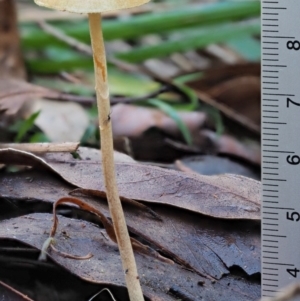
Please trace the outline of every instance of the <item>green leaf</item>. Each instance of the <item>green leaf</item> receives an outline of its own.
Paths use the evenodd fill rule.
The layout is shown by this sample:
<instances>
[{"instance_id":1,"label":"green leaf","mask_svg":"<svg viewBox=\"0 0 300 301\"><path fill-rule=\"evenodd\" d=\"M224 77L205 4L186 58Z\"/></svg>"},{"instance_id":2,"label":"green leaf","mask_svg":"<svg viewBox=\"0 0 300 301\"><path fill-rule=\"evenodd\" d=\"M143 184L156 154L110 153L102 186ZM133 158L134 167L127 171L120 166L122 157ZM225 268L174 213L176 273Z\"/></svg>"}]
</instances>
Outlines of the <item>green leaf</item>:
<instances>
[{"instance_id":1,"label":"green leaf","mask_svg":"<svg viewBox=\"0 0 300 301\"><path fill-rule=\"evenodd\" d=\"M185 140L188 145L192 145L192 138L190 132L188 128L182 120L175 109L171 106L168 104L157 99L150 99L146 102L158 108L170 117L175 121Z\"/></svg>"},{"instance_id":2,"label":"green leaf","mask_svg":"<svg viewBox=\"0 0 300 301\"><path fill-rule=\"evenodd\" d=\"M116 68L108 68L108 74L110 93L115 95L130 96L141 96L150 93L159 89L160 84L144 76L131 74L127 72L121 71Z\"/></svg>"},{"instance_id":3,"label":"green leaf","mask_svg":"<svg viewBox=\"0 0 300 301\"><path fill-rule=\"evenodd\" d=\"M26 61L26 65L29 71L36 73L45 74L57 73L61 71L70 71L80 69L88 69L93 70L93 67L94 68L92 59L87 57L82 56L79 58L75 58L67 59L63 61L58 60L51 60L47 58L37 59L27 59Z\"/></svg>"},{"instance_id":4,"label":"green leaf","mask_svg":"<svg viewBox=\"0 0 300 301\"><path fill-rule=\"evenodd\" d=\"M51 142L51 140L43 133L39 132L34 134L30 137L29 142L32 143L36 143Z\"/></svg>"},{"instance_id":5,"label":"green leaf","mask_svg":"<svg viewBox=\"0 0 300 301\"><path fill-rule=\"evenodd\" d=\"M26 134L33 128L34 124L34 123L40 112L41 111L36 111L38 112L33 113L30 117L25 120L19 121L17 122L13 125L10 128L11 131L17 132L17 135L15 139L13 140L17 143L20 143Z\"/></svg>"},{"instance_id":6,"label":"green leaf","mask_svg":"<svg viewBox=\"0 0 300 301\"><path fill-rule=\"evenodd\" d=\"M174 104L174 107L179 110L192 111L197 110L199 106L199 102L198 97L194 90L184 84L188 78L186 77L176 77L178 78L174 79L172 83L189 99L189 103L179 104Z\"/></svg>"}]
</instances>

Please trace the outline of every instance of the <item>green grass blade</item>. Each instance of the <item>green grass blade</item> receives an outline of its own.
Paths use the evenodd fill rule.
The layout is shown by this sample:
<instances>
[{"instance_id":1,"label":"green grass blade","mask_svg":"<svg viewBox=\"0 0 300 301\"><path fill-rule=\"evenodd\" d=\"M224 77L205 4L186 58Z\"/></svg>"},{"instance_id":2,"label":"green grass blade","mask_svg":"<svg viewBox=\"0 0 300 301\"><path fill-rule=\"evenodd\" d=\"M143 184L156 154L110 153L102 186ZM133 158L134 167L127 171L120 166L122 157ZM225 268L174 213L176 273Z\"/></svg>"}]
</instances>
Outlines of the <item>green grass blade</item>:
<instances>
[{"instance_id":1,"label":"green grass blade","mask_svg":"<svg viewBox=\"0 0 300 301\"><path fill-rule=\"evenodd\" d=\"M220 25L211 27L201 28L197 30L187 31L181 37L174 40L167 40L157 45L145 46L139 47L127 52L117 53L116 56L120 59L133 63L139 63L147 59L165 57L175 52L183 52L195 49L200 49L214 43L220 43L236 38L251 34L253 35L260 34L260 25L258 21L257 22L245 23Z\"/></svg>"},{"instance_id":2,"label":"green grass blade","mask_svg":"<svg viewBox=\"0 0 300 301\"><path fill-rule=\"evenodd\" d=\"M108 40L118 39L120 38L124 39L133 38L147 34L163 32L176 29L180 29L197 25L206 25L239 20L260 15L260 1L248 1L246 2L227 2L210 4L195 6L188 6L187 8L173 11L158 12L139 16L126 20L112 21L107 21L104 25L103 29L105 38Z\"/></svg>"},{"instance_id":3,"label":"green grass blade","mask_svg":"<svg viewBox=\"0 0 300 301\"><path fill-rule=\"evenodd\" d=\"M261 55L261 44L259 40L254 38L250 36L246 36L244 37L228 41L226 45L235 51L248 61L252 61L256 62L260 61Z\"/></svg>"},{"instance_id":4,"label":"green grass blade","mask_svg":"<svg viewBox=\"0 0 300 301\"><path fill-rule=\"evenodd\" d=\"M166 103L157 99L150 99L146 102L158 108L175 121L185 140L188 145L191 145L192 143L192 138L189 130L185 123L182 120L175 109L173 107Z\"/></svg>"},{"instance_id":5,"label":"green grass blade","mask_svg":"<svg viewBox=\"0 0 300 301\"><path fill-rule=\"evenodd\" d=\"M116 20L105 20L103 23L104 36L106 40L123 39L128 39L140 37L147 34L158 33L200 25L206 25L239 20L260 16L260 1L256 1L232 2L227 2L193 6L176 10L172 10L141 15L132 17L128 19ZM35 25L31 24L23 24L21 28L22 43L25 48L41 49L48 45L57 45L61 46L65 44L44 32ZM68 35L72 36L83 42L89 43L90 38L88 25L87 21L78 21L72 22L56 23L60 29Z\"/></svg>"},{"instance_id":6,"label":"green grass blade","mask_svg":"<svg viewBox=\"0 0 300 301\"><path fill-rule=\"evenodd\" d=\"M13 125L10 127L10 131L15 132L17 132L17 135L14 141L14 142L18 143L22 142L22 140L27 133L33 128L35 120L39 115L40 111L37 111L27 118L26 120L18 121Z\"/></svg>"}]
</instances>

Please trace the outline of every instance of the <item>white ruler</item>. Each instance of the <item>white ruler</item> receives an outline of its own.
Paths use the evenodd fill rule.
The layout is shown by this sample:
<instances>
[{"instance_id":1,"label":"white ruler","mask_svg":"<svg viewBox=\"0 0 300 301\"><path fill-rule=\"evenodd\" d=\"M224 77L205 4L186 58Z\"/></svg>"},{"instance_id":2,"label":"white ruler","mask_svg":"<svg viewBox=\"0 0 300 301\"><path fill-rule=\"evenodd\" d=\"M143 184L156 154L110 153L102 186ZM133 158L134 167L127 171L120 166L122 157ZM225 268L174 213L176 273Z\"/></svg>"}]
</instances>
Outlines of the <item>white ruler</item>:
<instances>
[{"instance_id":1,"label":"white ruler","mask_svg":"<svg viewBox=\"0 0 300 301\"><path fill-rule=\"evenodd\" d=\"M262 46L262 187L262 296L272 296L283 287L293 282L300 282L300 0L261 0Z\"/></svg>"}]
</instances>

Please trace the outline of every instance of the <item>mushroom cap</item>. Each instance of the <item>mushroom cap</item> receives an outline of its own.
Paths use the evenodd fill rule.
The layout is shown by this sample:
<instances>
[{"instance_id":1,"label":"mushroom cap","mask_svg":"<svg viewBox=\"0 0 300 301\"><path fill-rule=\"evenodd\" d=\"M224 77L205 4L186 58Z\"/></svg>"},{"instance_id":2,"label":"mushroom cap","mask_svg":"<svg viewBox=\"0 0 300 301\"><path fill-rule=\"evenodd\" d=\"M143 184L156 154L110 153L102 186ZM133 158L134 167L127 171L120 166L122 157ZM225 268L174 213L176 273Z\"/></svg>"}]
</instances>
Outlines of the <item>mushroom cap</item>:
<instances>
[{"instance_id":1,"label":"mushroom cap","mask_svg":"<svg viewBox=\"0 0 300 301\"><path fill-rule=\"evenodd\" d=\"M50 8L54 9L59 10L78 13L97 13L114 10L121 9L129 8L141 5L150 1L148 0L34 0L36 4Z\"/></svg>"}]
</instances>

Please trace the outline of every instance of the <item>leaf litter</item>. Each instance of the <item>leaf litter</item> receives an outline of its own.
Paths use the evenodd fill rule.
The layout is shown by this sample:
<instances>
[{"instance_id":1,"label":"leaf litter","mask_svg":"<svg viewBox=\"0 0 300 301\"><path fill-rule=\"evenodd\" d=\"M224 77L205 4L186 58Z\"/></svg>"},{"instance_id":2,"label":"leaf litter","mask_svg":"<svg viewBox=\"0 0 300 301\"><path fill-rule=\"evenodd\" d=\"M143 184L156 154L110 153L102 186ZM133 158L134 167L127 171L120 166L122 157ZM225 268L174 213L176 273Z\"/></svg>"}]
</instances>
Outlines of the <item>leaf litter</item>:
<instances>
[{"instance_id":1,"label":"leaf litter","mask_svg":"<svg viewBox=\"0 0 300 301\"><path fill-rule=\"evenodd\" d=\"M212 177L199 175L192 175L164 169L148 165L144 165L136 163L117 163L115 167L119 191L121 196L127 198L152 203L168 205L219 218L242 219L260 220L260 182L241 176L224 175ZM28 165L50 169L59 175L65 180L71 184L80 188L102 191L105 191L104 183L101 179L102 172L99 161L99 151L86 148L79 148L78 153L80 160L74 159L72 155L68 153L50 153L38 155L11 149L4 150L0 150L0 163Z\"/></svg>"},{"instance_id":2,"label":"leaf litter","mask_svg":"<svg viewBox=\"0 0 300 301\"><path fill-rule=\"evenodd\" d=\"M180 204L171 210L166 206L156 205L153 201L146 204L159 215L160 219L154 218L137 207L125 204L127 223L131 232L142 238L142 242L149 242L157 250L162 250L162 254L190 269L202 274L207 274L218 279L229 272L230 267L239 266L248 274L253 275L259 273L260 269L259 259L260 242L258 224L246 223L246 221L217 219L213 221L208 217L189 212L184 204ZM0 195L5 198L9 197L24 200L39 199L49 202L54 202L62 196L74 191L74 186L50 177L50 174L46 176L34 171L28 174L5 175L0 177ZM105 201L100 201L99 197L95 198L80 195L109 218L108 210ZM240 177L236 176L223 177L219 185L225 189L232 184L240 188ZM89 157L91 161L98 151L93 150ZM257 183L251 180L244 184L249 186L250 182ZM219 177L215 177L211 180L219 181ZM248 197L251 196L251 191L248 191ZM223 205L220 210L226 211ZM218 195L214 195L215 199L218 200ZM247 192L243 193L247 196Z\"/></svg>"},{"instance_id":3,"label":"leaf litter","mask_svg":"<svg viewBox=\"0 0 300 301\"><path fill-rule=\"evenodd\" d=\"M81 257L76 256L58 251L54 246L54 238L58 225L58 218L56 212L57 206L63 203L71 203L76 205L80 208L94 214L99 217L110 239L117 244L117 240L114 228L112 224L105 216L101 211L96 209L92 206L85 202L79 199L71 197L63 197L56 201L53 206L53 224L50 233L49 238L45 241L43 245L41 254L39 258L40 260L44 260L46 257L45 255L48 248L51 247L56 252L66 257L76 259L90 259L93 255L89 253L88 255ZM135 239L131 237L131 242L134 250L148 255L158 259L169 263L173 263L172 261L159 255L156 251L144 245Z\"/></svg>"},{"instance_id":4,"label":"leaf litter","mask_svg":"<svg viewBox=\"0 0 300 301\"><path fill-rule=\"evenodd\" d=\"M147 231L151 236L148 240L159 240L166 245L163 250L166 254L166 250L170 249L169 253L173 254L181 250L182 254L190 256L193 264L207 265L209 272L216 271L218 266L224 269L223 262L217 258L223 254L223 261L229 263L230 259L226 259L227 255L243 262L249 253L248 263L244 262L241 266L253 269L255 265L259 270L259 231L247 226L243 223L237 224L233 224L219 219L219 225L216 229L212 230L217 220L213 224L210 219L196 216L191 220L192 215L179 209L176 215L179 220L168 220L175 214L164 208L155 208L163 218L163 228L161 222L156 221L157 226L155 226L152 219L147 224L143 223L145 217L135 212L127 217L129 228L133 232L134 221L136 221L136 234ZM25 199L30 199L32 194L54 199L59 195L63 195L64 191L54 191L67 184L59 184L59 179L49 177L49 175L29 172L28 174L24 174L22 186L21 184L21 175L13 175L14 178L10 179L4 178L6 185L2 182L0 187L6 187L7 191L14 196L17 192L12 186L8 186L7 183L20 188L20 195ZM71 237L77 241L65 248L64 243L66 237L57 237L58 247L67 252L76 252L83 255L89 252L96 254L95 250L86 248L82 251L83 245L87 243L85 239L81 244L80 239L77 235L78 229L71 234L66 226L60 233L67 233L67 240ZM86 263L80 263L80 268L77 266L72 268L68 267L73 263L65 263L65 259L60 256L51 253L55 260L83 278L86 278L85 270L81 272L81 266ZM37 232L33 231L27 231L25 236L31 236L27 233L32 233L31 239L39 239L42 233L49 232L51 217L49 214L49 227L38 227ZM215 240L212 245L208 243L209 239L213 233L211 232L215 232ZM218 246L220 251L215 256L215 260L219 260L219 264L212 259L214 254L211 250L216 251ZM43 241L47 236L43 235L44 239L35 247L41 248ZM99 199L92 201L95 207L99 204ZM26 224L23 220L22 228L26 228L27 220L25 216ZM1 191L1 195L7 197L7 193ZM213 290L217 294L219 290L215 286ZM242 247L243 243L241 239L249 244ZM204 244L201 240L202 235L204 238ZM99 242L99 229L97 229L98 237ZM78 221L79 225L76 227L80 227L81 221ZM227 248L226 256L224 256L224 252ZM190 242L187 241L187 236L189 236ZM106 214L108 214L108 210L106 206ZM253 238L249 239L249 233ZM258 272L258 270L252 270L252 272ZM183 260L180 262L184 267ZM167 271L172 272L169 267ZM73 188L69 186L69 191ZM170 232L166 236L165 232ZM215 300L215 296L210 300ZM235 261L234 265L239 264ZM2 224L4 230L6 227ZM17 224L13 227L19 227ZM222 236L224 240L222 245ZM226 229L225 233L222 229ZM144 240L148 239L144 236ZM232 256L233 250L235 254Z\"/></svg>"},{"instance_id":5,"label":"leaf litter","mask_svg":"<svg viewBox=\"0 0 300 301\"><path fill-rule=\"evenodd\" d=\"M140 273L140 279L146 296L154 296L149 300L156 300L155 296L164 300L174 300L174 292L185 296L189 296L190 300L200 300L202 297L206 300L232 300L255 300L259 294L259 285L243 280L242 281L235 277L230 275L225 278L218 281L214 284L208 281L204 286L198 284L203 278L196 274L182 268L178 265L172 265L165 263L159 262L137 253L136 258ZM109 283L117 285L124 286L124 277L117 250L117 246L99 235L99 228L85 221L78 221L61 217L61 229L57 235L57 239L64 250L69 253L76 249L79 254L85 254L90 251L95 255L88 260L79 261L63 257L51 252L51 257L58 263L87 281L105 284ZM42 243L47 237L47 233L52 222L52 215L48 214L35 213L28 215L8 220L1 222L0 236L3 238L8 237L13 237L37 248L41 248Z\"/></svg>"}]
</instances>

